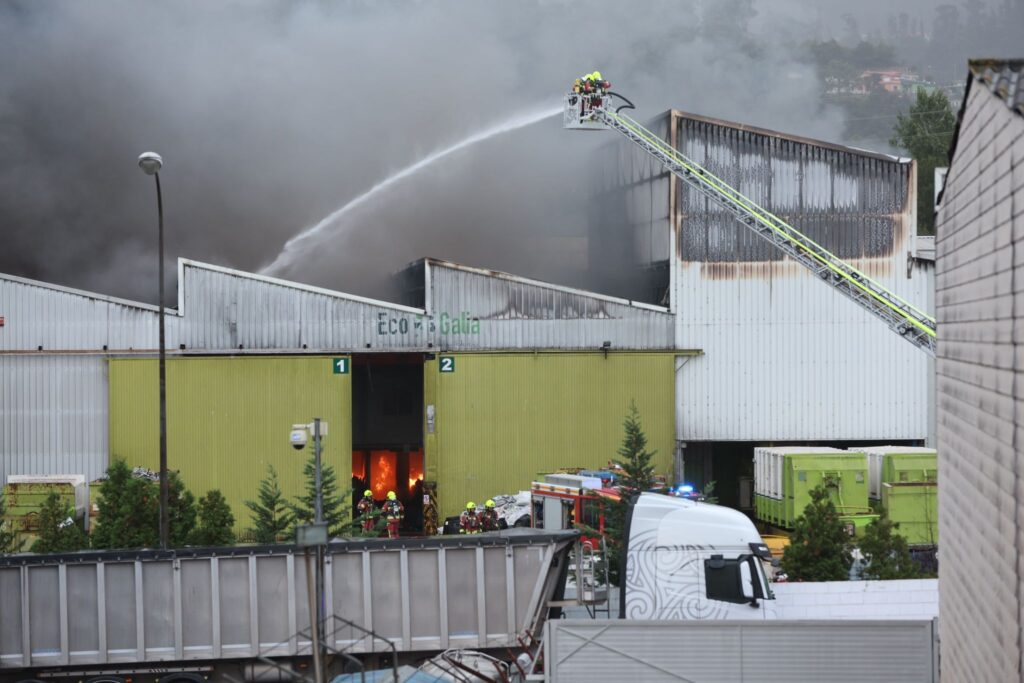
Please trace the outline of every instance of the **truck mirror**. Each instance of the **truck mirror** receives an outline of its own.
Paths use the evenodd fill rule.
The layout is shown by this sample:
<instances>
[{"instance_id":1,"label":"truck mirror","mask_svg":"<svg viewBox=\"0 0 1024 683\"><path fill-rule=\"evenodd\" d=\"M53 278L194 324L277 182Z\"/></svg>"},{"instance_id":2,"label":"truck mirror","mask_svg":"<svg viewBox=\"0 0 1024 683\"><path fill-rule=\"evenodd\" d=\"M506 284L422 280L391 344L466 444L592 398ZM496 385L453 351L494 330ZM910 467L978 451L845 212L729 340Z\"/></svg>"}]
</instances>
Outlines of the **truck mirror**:
<instances>
[{"instance_id":1,"label":"truck mirror","mask_svg":"<svg viewBox=\"0 0 1024 683\"><path fill-rule=\"evenodd\" d=\"M741 592L743 597L752 604L756 605L756 599L753 584L753 577L749 562L742 562L739 566L740 574Z\"/></svg>"}]
</instances>

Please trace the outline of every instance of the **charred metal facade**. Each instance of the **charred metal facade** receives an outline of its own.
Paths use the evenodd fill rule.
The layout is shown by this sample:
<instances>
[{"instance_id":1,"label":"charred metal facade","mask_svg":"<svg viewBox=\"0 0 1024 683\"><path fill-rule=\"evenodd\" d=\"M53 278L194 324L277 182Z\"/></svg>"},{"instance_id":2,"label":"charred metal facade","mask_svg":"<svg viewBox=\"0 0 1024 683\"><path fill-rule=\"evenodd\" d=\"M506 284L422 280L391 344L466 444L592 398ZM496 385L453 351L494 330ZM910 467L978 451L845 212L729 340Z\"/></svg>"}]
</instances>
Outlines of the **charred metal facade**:
<instances>
[{"instance_id":1,"label":"charred metal facade","mask_svg":"<svg viewBox=\"0 0 1024 683\"><path fill-rule=\"evenodd\" d=\"M924 442L933 431L934 415L929 398L931 361L859 307L824 286L717 205L670 174L624 140L605 149L602 206L608 206L606 216L626 228L614 243L600 235L606 251L632 254L621 259L647 265L651 278L636 291L669 306L675 318L675 346L705 351L677 371L677 441L690 462L709 461L719 443L730 442L737 453L745 442ZM910 160L672 110L647 125L676 149L905 299L926 310L933 310L934 256L916 237L916 165Z\"/></svg>"}]
</instances>

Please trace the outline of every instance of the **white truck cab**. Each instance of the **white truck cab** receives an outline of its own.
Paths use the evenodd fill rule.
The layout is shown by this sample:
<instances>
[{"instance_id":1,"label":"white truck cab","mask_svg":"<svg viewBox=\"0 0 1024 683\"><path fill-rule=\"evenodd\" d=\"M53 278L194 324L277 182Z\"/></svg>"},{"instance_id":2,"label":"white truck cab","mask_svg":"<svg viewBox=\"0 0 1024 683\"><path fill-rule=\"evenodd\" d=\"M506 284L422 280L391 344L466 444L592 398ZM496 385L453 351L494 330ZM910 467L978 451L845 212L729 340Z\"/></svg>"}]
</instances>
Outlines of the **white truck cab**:
<instances>
[{"instance_id":1,"label":"white truck cab","mask_svg":"<svg viewBox=\"0 0 1024 683\"><path fill-rule=\"evenodd\" d=\"M651 493L642 493L634 504L626 529L627 544L624 553L626 559L625 588L620 594L620 617L631 619L754 619L765 618L764 600L775 599L761 562L771 556L752 522L739 511L711 504Z\"/></svg>"}]
</instances>

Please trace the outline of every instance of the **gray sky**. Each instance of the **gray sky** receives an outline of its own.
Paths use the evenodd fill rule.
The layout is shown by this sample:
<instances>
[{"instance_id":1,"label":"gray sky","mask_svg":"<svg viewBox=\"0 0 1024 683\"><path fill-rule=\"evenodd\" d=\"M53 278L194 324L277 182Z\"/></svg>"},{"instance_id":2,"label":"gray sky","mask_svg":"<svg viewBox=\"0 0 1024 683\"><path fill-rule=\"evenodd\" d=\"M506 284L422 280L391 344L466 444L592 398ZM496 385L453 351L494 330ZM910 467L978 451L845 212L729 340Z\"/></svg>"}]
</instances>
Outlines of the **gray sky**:
<instances>
[{"instance_id":1,"label":"gray sky","mask_svg":"<svg viewBox=\"0 0 1024 683\"><path fill-rule=\"evenodd\" d=\"M638 105L641 119L673 107L836 141L843 126L839 112L820 110L818 74L798 57L797 46L822 27L840 32L847 2L656 0L630 3L545 0L457 2L180 2L7 0L0 10L0 186L0 271L142 300L155 300L155 200L153 182L134 165L137 154L150 148L162 153L168 253L252 271L273 260L288 239L406 165L527 108L557 104L572 78L597 67ZM608 137L564 132L555 118L474 146L397 185L338 225L285 275L299 280L365 294L385 294L384 277L417 257L432 255L554 280L562 279L546 238L585 235L594 148ZM864 26L901 3L866 1L856 5ZM924 12L937 3L910 2L912 10Z\"/></svg>"}]
</instances>

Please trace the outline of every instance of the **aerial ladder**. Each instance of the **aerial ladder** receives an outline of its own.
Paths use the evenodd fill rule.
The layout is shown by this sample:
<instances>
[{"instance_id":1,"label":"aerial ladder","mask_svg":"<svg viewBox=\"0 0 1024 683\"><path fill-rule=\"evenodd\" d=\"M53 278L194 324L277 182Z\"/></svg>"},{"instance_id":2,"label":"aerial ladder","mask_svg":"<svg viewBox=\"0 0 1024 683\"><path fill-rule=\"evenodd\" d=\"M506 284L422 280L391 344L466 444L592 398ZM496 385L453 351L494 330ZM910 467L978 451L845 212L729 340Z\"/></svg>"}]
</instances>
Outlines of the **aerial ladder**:
<instances>
[{"instance_id":1,"label":"aerial ladder","mask_svg":"<svg viewBox=\"0 0 1024 683\"><path fill-rule=\"evenodd\" d=\"M635 107L627 99L609 90L610 84L595 73L595 78L579 79L565 98L564 128L578 130L615 130L661 163L678 178L731 213L738 221L771 243L794 261L804 266L822 281L859 304L880 319L893 331L934 358L936 349L936 324L935 319L835 255L686 156L633 119L621 112Z\"/></svg>"}]
</instances>

